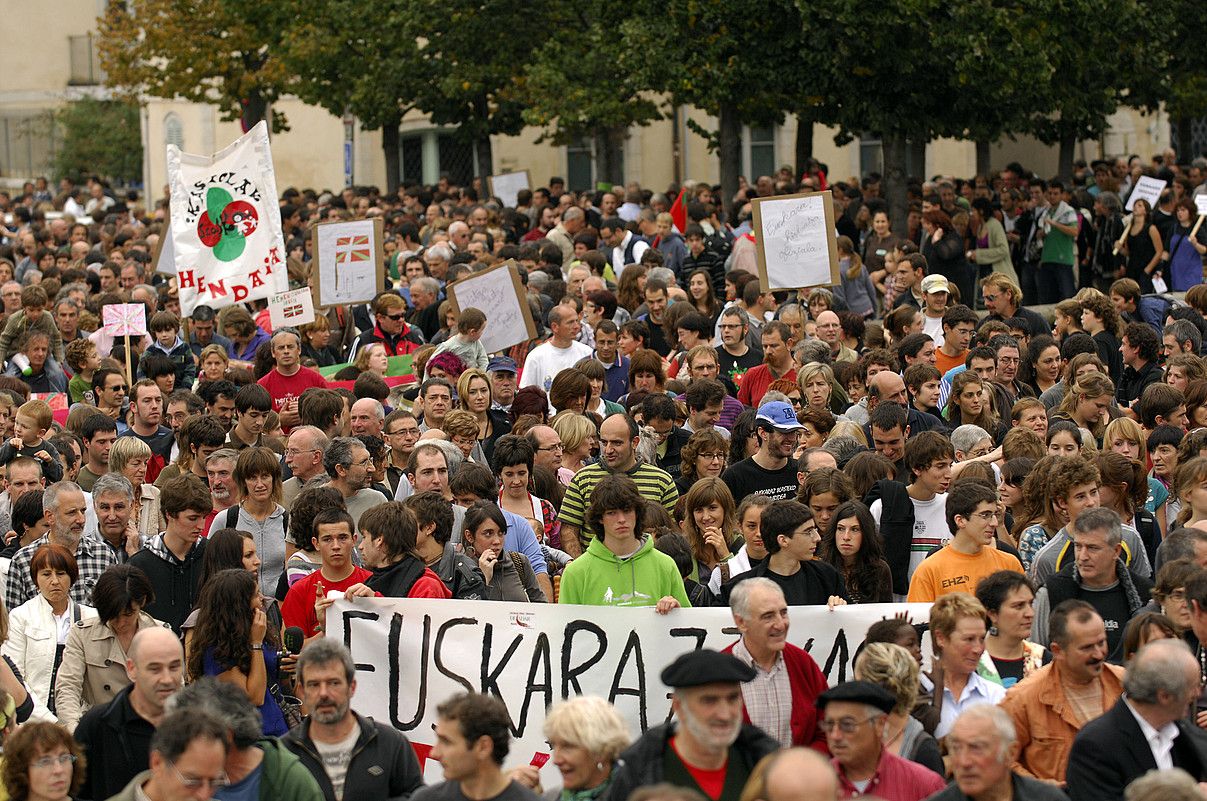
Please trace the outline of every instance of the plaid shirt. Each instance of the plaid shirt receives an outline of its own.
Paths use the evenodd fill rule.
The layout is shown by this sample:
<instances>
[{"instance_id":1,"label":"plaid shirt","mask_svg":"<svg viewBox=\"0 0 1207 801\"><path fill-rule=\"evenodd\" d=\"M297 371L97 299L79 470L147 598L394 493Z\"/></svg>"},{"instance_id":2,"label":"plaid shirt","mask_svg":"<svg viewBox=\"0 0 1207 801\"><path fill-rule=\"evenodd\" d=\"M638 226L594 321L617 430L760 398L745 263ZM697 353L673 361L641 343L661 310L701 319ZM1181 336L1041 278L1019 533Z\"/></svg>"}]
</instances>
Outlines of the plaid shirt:
<instances>
[{"instance_id":1,"label":"plaid shirt","mask_svg":"<svg viewBox=\"0 0 1207 801\"><path fill-rule=\"evenodd\" d=\"M80 577L72 586L69 593L71 598L78 603L92 605L92 592L98 578L108 568L118 563L112 549L93 535L84 535L74 550ZM37 549L50 541L48 534L20 549L11 560L5 593L5 603L10 611L34 597L38 591L36 583L30 573L30 564Z\"/></svg>"},{"instance_id":2,"label":"plaid shirt","mask_svg":"<svg viewBox=\"0 0 1207 801\"><path fill-rule=\"evenodd\" d=\"M751 681L742 684L741 689L746 711L752 723L777 740L786 748L792 747L791 715L793 702L790 680L782 651L778 656L771 670L767 671L757 664L742 640L733 647L733 655L755 669L757 675Z\"/></svg>"}]
</instances>

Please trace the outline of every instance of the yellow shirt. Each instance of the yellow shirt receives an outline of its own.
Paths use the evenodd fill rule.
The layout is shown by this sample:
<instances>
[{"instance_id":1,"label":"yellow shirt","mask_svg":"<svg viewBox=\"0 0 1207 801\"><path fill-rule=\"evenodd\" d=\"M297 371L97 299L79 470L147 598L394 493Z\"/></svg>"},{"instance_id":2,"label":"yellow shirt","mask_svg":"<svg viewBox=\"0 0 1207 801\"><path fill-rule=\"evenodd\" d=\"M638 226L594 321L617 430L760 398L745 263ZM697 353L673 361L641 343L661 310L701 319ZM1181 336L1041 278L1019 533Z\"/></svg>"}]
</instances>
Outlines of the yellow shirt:
<instances>
[{"instance_id":1,"label":"yellow shirt","mask_svg":"<svg viewBox=\"0 0 1207 801\"><path fill-rule=\"evenodd\" d=\"M965 554L955 550L950 540L943 548L926 558L916 570L911 580L907 598L908 602L932 602L944 595L955 592L975 593L977 583L984 577L1001 570L1012 570L1020 573L1024 572L1019 560L1013 556L990 547L984 547L978 555Z\"/></svg>"}]
</instances>

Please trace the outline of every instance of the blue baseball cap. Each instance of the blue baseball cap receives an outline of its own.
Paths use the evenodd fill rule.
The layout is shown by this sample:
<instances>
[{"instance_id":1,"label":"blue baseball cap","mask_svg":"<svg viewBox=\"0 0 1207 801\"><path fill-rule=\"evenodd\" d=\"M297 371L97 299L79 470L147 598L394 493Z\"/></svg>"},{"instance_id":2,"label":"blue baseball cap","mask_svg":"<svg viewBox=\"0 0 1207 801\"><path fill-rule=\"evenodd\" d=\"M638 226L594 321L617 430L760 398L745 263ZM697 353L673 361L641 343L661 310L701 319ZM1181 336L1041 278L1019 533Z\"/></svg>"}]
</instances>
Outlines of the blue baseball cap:
<instances>
[{"instance_id":1,"label":"blue baseball cap","mask_svg":"<svg viewBox=\"0 0 1207 801\"><path fill-rule=\"evenodd\" d=\"M518 372L516 364L512 358L503 356L496 356L489 359L487 373L500 372L509 372L514 374Z\"/></svg>"},{"instance_id":2,"label":"blue baseball cap","mask_svg":"<svg viewBox=\"0 0 1207 801\"><path fill-rule=\"evenodd\" d=\"M805 428L797 419L795 410L790 404L782 401L772 401L759 406L755 421L764 422L781 431L799 430Z\"/></svg>"}]
</instances>

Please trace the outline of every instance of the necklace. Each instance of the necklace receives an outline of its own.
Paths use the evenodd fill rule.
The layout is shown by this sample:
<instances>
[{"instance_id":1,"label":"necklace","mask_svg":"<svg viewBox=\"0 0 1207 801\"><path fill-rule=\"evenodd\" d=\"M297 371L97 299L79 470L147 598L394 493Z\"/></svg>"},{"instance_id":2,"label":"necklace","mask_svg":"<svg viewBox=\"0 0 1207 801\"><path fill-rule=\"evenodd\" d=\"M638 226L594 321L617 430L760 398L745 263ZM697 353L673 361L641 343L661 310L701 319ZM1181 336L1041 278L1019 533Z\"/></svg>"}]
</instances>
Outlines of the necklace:
<instances>
[{"instance_id":1,"label":"necklace","mask_svg":"<svg viewBox=\"0 0 1207 801\"><path fill-rule=\"evenodd\" d=\"M902 724L895 734L890 738L883 740L883 745L886 747L890 746L902 736L904 731L908 724L908 718Z\"/></svg>"}]
</instances>

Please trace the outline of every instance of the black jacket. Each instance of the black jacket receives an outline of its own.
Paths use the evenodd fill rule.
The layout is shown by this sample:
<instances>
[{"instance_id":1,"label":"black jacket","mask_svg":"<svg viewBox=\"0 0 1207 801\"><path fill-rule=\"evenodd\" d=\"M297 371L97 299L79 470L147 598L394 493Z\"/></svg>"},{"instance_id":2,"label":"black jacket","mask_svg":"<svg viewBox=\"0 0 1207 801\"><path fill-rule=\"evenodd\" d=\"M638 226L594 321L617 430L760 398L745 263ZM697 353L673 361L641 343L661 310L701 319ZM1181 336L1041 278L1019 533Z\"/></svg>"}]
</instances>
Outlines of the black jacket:
<instances>
[{"instance_id":1,"label":"black jacket","mask_svg":"<svg viewBox=\"0 0 1207 801\"><path fill-rule=\"evenodd\" d=\"M150 743L156 728L134 710L129 700L133 685L124 688L108 703L91 709L81 718L74 732L74 736L84 749L87 760L86 777L77 798L93 801L103 801L118 793L139 773L149 768Z\"/></svg>"},{"instance_id":2,"label":"black jacket","mask_svg":"<svg viewBox=\"0 0 1207 801\"><path fill-rule=\"evenodd\" d=\"M1068 793L1071 801L1109 801L1122 799L1125 787L1133 780L1157 767L1148 742L1124 699L1120 698L1113 707L1098 718L1086 724L1076 736L1071 747L1066 775ZM1207 778L1207 733L1179 719L1175 724L1179 730L1172 749L1173 765L1187 771L1197 782Z\"/></svg>"},{"instance_id":3,"label":"black jacket","mask_svg":"<svg viewBox=\"0 0 1207 801\"><path fill-rule=\"evenodd\" d=\"M665 455L657 458L657 466L673 476L679 475L682 461L681 451L692 434L681 427L676 426L670 433L665 441L666 447Z\"/></svg>"},{"instance_id":4,"label":"black jacket","mask_svg":"<svg viewBox=\"0 0 1207 801\"><path fill-rule=\"evenodd\" d=\"M899 595L907 595L909 584L909 566L912 549L912 540L915 521L913 504L904 483L887 479L876 482L862 502L869 506L876 500L881 500L882 504L879 530L881 535L885 561L889 566L892 577L893 592Z\"/></svg>"},{"instance_id":5,"label":"black jacket","mask_svg":"<svg viewBox=\"0 0 1207 801\"><path fill-rule=\"evenodd\" d=\"M128 564L138 567L146 573L154 590L155 600L144 607L144 611L156 619L169 624L177 635L181 635L181 626L193 609L200 590L199 583L206 540L200 539L181 562L165 547L162 536L156 536L139 551L130 557Z\"/></svg>"},{"instance_id":6,"label":"black jacket","mask_svg":"<svg viewBox=\"0 0 1207 801\"><path fill-rule=\"evenodd\" d=\"M1153 383L1161 382L1163 377L1163 370L1156 360L1145 362L1143 367L1138 370L1130 366L1124 366L1122 374L1122 379L1117 387L1116 398L1121 407L1131 407L1134 402L1138 400L1146 387Z\"/></svg>"},{"instance_id":7,"label":"black jacket","mask_svg":"<svg viewBox=\"0 0 1207 801\"><path fill-rule=\"evenodd\" d=\"M365 582L367 586L385 597L404 598L409 596L409 592L416 581L424 575L426 567L420 560L412 556L404 556L400 561L383 568L374 568L371 575Z\"/></svg>"},{"instance_id":8,"label":"black jacket","mask_svg":"<svg viewBox=\"0 0 1207 801\"><path fill-rule=\"evenodd\" d=\"M366 799L372 801L404 801L423 786L423 777L417 757L407 737L391 726L379 723L370 718L355 714L361 730L347 768L343 795L344 799ZM309 735L310 718L280 738L282 743L299 758L318 783L328 801L335 801L333 787L324 767L322 759Z\"/></svg>"},{"instance_id":9,"label":"black jacket","mask_svg":"<svg viewBox=\"0 0 1207 801\"><path fill-rule=\"evenodd\" d=\"M626 801L635 788L660 783L663 778L663 757L669 746L669 740L676 728L668 723L650 729L622 754L613 773L613 780L602 801ZM780 744L757 727L744 723L732 748L738 752L751 768L765 756L780 749Z\"/></svg>"}]
</instances>

